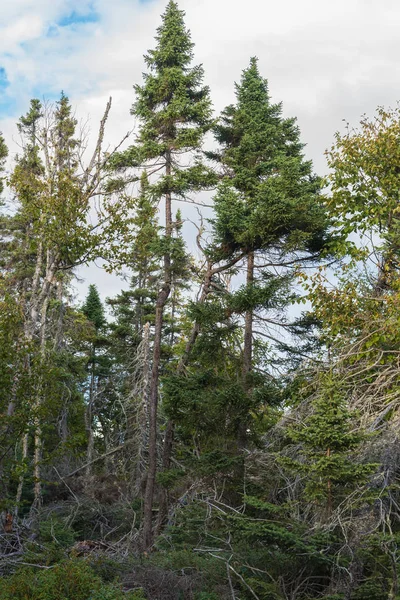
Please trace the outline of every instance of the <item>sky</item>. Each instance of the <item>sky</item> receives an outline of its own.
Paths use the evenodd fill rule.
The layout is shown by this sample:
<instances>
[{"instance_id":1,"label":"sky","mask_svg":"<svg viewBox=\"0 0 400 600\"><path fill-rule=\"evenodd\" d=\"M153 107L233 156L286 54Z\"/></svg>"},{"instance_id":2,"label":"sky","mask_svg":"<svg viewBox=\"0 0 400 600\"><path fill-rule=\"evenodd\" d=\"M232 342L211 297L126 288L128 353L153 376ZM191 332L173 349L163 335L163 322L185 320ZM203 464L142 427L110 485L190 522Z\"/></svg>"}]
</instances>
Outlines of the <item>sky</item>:
<instances>
[{"instance_id":1,"label":"sky","mask_svg":"<svg viewBox=\"0 0 400 600\"><path fill-rule=\"evenodd\" d=\"M179 5L186 13L186 21L195 44L195 63L203 63L207 83L210 87L216 113L234 101L234 81L238 81L251 56L258 56L260 71L268 80L273 102L282 101L285 116L297 116L308 158L313 159L315 170L323 176L326 172L324 150L332 144L335 131L343 129L345 121L356 126L363 114L372 115L378 105L395 106L400 97L400 3L395 0L299 0L180 0ZM80 118L85 119L90 115L90 123L95 132L109 95L114 99L106 137L111 145L136 126L128 112L134 99L132 85L140 82L144 69L143 54L154 45L154 34L168 0L2 0L0 31L0 128L11 148L12 153L16 151L16 120L27 110L30 97L57 99L62 89L70 98ZM120 289L121 281L93 265L80 271L82 282L76 287L81 297L89 283L97 283L103 297L112 295Z\"/></svg>"}]
</instances>

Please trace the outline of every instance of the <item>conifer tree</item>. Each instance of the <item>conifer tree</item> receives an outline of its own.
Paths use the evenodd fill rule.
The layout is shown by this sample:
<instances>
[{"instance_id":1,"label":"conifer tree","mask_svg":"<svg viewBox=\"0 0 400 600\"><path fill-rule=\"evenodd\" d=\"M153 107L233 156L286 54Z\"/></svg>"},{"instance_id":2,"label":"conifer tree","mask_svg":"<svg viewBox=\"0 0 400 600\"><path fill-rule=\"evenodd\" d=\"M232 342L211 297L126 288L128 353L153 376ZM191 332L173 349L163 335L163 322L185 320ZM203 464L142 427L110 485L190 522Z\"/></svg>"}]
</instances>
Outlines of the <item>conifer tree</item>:
<instances>
[{"instance_id":1,"label":"conifer tree","mask_svg":"<svg viewBox=\"0 0 400 600\"><path fill-rule=\"evenodd\" d=\"M297 459L283 459L294 471L305 475L304 495L306 500L315 502L322 510L322 519L329 518L333 509L360 484L365 483L368 477L377 467L373 464L357 464L354 455L356 449L366 437L355 425L354 416L346 405L345 397L338 384L332 376L327 375L325 380L318 381L318 390L310 404L311 412L302 422L289 428L287 432L290 439L301 444Z\"/></svg>"},{"instance_id":2,"label":"conifer tree","mask_svg":"<svg viewBox=\"0 0 400 600\"><path fill-rule=\"evenodd\" d=\"M156 216L157 206L151 199L149 195L149 183L147 174L144 170L141 176L140 183L140 191L135 201L135 212L132 218L133 232L132 246L127 254L127 266L132 273L129 289L121 291L116 297L106 299L116 320L110 324L112 332L112 345L118 361L128 371L134 352L141 340L143 328L146 322L154 323L155 303L160 277L161 260L159 248L159 227Z\"/></svg>"},{"instance_id":3,"label":"conifer tree","mask_svg":"<svg viewBox=\"0 0 400 600\"><path fill-rule=\"evenodd\" d=\"M104 309L96 285L90 284L88 294L83 307L82 311L94 327L94 335L90 353L89 366L90 377L89 390L85 418L88 437L87 454L87 467L86 471L87 475L91 475L91 464L93 459L94 445L93 419L96 387L96 358L96 349L99 342L99 337L101 329L105 326L106 322L104 314Z\"/></svg>"},{"instance_id":4,"label":"conifer tree","mask_svg":"<svg viewBox=\"0 0 400 600\"><path fill-rule=\"evenodd\" d=\"M98 290L96 285L92 284L89 287L88 294L82 309L82 311L88 319L94 326L97 333L105 324L104 308L100 298Z\"/></svg>"},{"instance_id":5,"label":"conifer tree","mask_svg":"<svg viewBox=\"0 0 400 600\"><path fill-rule=\"evenodd\" d=\"M295 119L282 117L282 104L273 104L270 99L267 81L260 75L256 58L252 58L249 67L243 71L240 83L236 85L236 104L229 106L223 111L221 121L216 128L216 136L221 146L221 152L209 155L222 163L226 176L222 182L215 199L214 233L219 255L226 256L242 253L246 255L246 285L232 300L232 310L244 313L244 338L242 367L243 385L250 391L252 386L250 377L253 367L253 348L255 312L285 304L284 297L291 298L288 286L290 279L284 271L284 266L311 259L318 255L322 246L327 223L318 195L321 185L319 178L313 175L311 162L304 159L303 146L300 140L300 132ZM240 444L244 443L246 424L244 424ZM282 265L279 276L274 269Z\"/></svg>"},{"instance_id":6,"label":"conifer tree","mask_svg":"<svg viewBox=\"0 0 400 600\"><path fill-rule=\"evenodd\" d=\"M144 506L144 546L149 547L152 540L152 516L157 457L156 439L157 435L157 417L159 374L163 322L166 304L170 295L174 270L181 268L175 250L176 243L173 234L172 201L176 199L184 200L192 193L210 185L210 171L203 166L200 159L200 151L204 135L211 126L211 106L208 88L203 86L203 70L201 66L192 67L193 43L184 23L184 14L172 0L168 4L156 36L156 47L144 57L148 70L144 77L144 84L135 86L136 100L132 108L132 114L139 119L140 127L136 149L121 157L120 164L129 166L129 157L133 155L146 169L149 175L157 172L158 180L150 184L149 191L155 202L164 199L165 221L164 235L161 241L163 260L163 283L157 297L153 351L153 362L150 389L150 415L149 464Z\"/></svg>"}]
</instances>

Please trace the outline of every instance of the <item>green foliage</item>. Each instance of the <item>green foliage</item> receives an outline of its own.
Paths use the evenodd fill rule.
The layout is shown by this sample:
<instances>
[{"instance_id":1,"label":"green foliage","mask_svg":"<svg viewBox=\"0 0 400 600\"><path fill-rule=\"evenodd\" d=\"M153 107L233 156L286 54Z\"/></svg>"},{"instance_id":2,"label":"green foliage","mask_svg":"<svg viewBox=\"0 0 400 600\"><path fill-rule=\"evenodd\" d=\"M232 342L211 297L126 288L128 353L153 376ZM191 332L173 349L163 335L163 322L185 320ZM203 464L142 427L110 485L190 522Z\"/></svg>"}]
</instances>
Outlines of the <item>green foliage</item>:
<instances>
[{"instance_id":1,"label":"green foliage","mask_svg":"<svg viewBox=\"0 0 400 600\"><path fill-rule=\"evenodd\" d=\"M76 538L76 533L61 520L51 518L48 520L42 521L40 524L39 534L40 540L46 543L51 542L55 542L63 548L68 548L72 546Z\"/></svg>"},{"instance_id":2,"label":"green foliage","mask_svg":"<svg viewBox=\"0 0 400 600\"><path fill-rule=\"evenodd\" d=\"M85 562L68 560L58 564L52 568L46 569L31 569L21 568L15 574L0 581L0 600L121 600L125 599L134 600L144 597L134 593L124 593L118 585L103 584L101 579L97 577Z\"/></svg>"},{"instance_id":3,"label":"green foliage","mask_svg":"<svg viewBox=\"0 0 400 600\"><path fill-rule=\"evenodd\" d=\"M354 451L365 437L360 431L354 431L352 424L352 416L346 405L344 397L333 381L327 376L326 381L319 380L319 390L311 404L311 414L304 419L301 424L288 428L287 433L290 439L301 444L297 459L280 458L282 462L298 472L306 475L304 492L307 498L321 504L328 503L328 510L332 509L332 498L337 502L343 499L343 495L359 484L365 483L378 465L372 464L357 464L354 459Z\"/></svg>"},{"instance_id":4,"label":"green foliage","mask_svg":"<svg viewBox=\"0 0 400 600\"><path fill-rule=\"evenodd\" d=\"M330 197L321 198L322 182L306 159L296 120L284 117L281 104L273 104L254 57L236 87L236 100L215 124L202 66L193 66L193 44L176 1L169 0L153 48L145 57L146 70L130 111L139 124L134 145L121 152L102 154L100 139L91 163L82 167L84 145L69 100L63 93L52 108L34 99L17 124L22 146L8 181L17 210L0 215L0 506L5 530L0 540L4 569L17 569L0 580L0 600L140 600L170 592L172 597L214 600L227 597L310 600L381 600L398 596L400 525L398 427L399 405L400 223L399 219L400 111L379 108L375 119L363 118L360 129L338 134L328 154ZM115 320L108 326L97 288L92 285L81 311L72 305L72 269L99 256L130 272L130 288L109 301ZM197 193L217 187L210 233L200 217L199 245L211 233L202 264L187 254L183 232L185 217L171 202L200 200ZM154 464L162 464L149 514L150 528L162 531L151 552L138 555L145 487L152 479L149 445L153 436ZM112 560L100 552L79 560L71 559L76 539L101 541L116 551ZM313 311L289 321L287 307L307 300L294 291L295 276L302 277ZM315 267L332 252L345 259L337 266L335 287L322 265L309 279L299 271L304 265ZM0 134L0 195L3 191L8 147ZM166 421L173 424L173 457L159 451L164 437L168 451ZM220 148L204 154L204 138L213 129ZM43 493L32 508L34 471L39 472ZM118 582L125 576L132 577L137 589L127 593ZM159 203L166 199L166 228L159 226ZM156 314L161 331L159 348L153 343ZM203 158L207 156L221 169L218 175ZM247 261L247 283L242 285L242 268ZM203 284L196 302L193 282ZM88 469L84 457L94 457Z\"/></svg>"},{"instance_id":5,"label":"green foliage","mask_svg":"<svg viewBox=\"0 0 400 600\"><path fill-rule=\"evenodd\" d=\"M101 301L96 285L92 284L89 287L88 295L82 308L82 311L88 319L94 326L97 331L101 329L106 324L104 313L104 308Z\"/></svg>"},{"instance_id":6,"label":"green foliage","mask_svg":"<svg viewBox=\"0 0 400 600\"><path fill-rule=\"evenodd\" d=\"M162 487L167 488L171 488L185 475L185 471L181 469L170 469L157 473L157 483L161 485Z\"/></svg>"},{"instance_id":7,"label":"green foliage","mask_svg":"<svg viewBox=\"0 0 400 600\"><path fill-rule=\"evenodd\" d=\"M157 45L155 49L149 51L145 58L149 72L145 77L144 86L135 85L137 99L131 113L140 118L143 122L139 139L142 145L142 153L147 158L154 158L161 155L173 145L174 150L187 150L198 147L204 134L210 126L211 107L208 88L201 86L204 70L200 67L190 67L193 45L184 23L184 13L178 9L177 4L171 0L168 5L156 37ZM168 180L164 179L159 184L159 191ZM163 132L160 141L159 134ZM191 168L190 173L196 173Z\"/></svg>"},{"instance_id":8,"label":"green foliage","mask_svg":"<svg viewBox=\"0 0 400 600\"><path fill-rule=\"evenodd\" d=\"M317 197L322 183L312 173L312 164L304 160L299 130L294 119L283 119L282 114L282 105L270 103L267 81L260 76L257 60L253 57L248 68L244 70L240 84L236 85L237 104L227 107L222 115L221 123L216 127L216 135L223 148L218 158L229 170L230 176L223 181L215 198L215 209L216 217L213 222L216 238L224 251L269 249L277 245L282 253L298 249L316 251L323 239L327 223L323 208Z\"/></svg>"}]
</instances>

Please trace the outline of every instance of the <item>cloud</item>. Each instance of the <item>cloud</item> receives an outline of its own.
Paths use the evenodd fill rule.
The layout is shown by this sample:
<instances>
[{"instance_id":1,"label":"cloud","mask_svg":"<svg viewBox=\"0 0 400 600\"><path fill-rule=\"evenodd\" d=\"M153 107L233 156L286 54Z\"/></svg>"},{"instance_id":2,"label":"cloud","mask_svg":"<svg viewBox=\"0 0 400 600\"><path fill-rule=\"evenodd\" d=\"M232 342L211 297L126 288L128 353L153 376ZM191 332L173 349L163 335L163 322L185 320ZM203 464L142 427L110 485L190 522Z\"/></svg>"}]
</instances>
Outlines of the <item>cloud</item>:
<instances>
[{"instance_id":1,"label":"cloud","mask_svg":"<svg viewBox=\"0 0 400 600\"><path fill-rule=\"evenodd\" d=\"M234 100L234 81L239 79L251 56L258 55L262 72L268 79L273 101L282 101L286 116L297 116L307 150L320 174L326 170L323 152L331 143L335 131L342 127L344 118L355 125L363 113L372 114L377 105L394 105L399 97L398 82L400 78L398 23L400 19L400 4L395 0L304 0L283 0L279 3L251 0L182 0L179 5L186 11L186 20L195 43L195 61L203 63L217 112ZM116 141L134 126L129 110L134 98L132 85L140 80L144 68L143 53L154 46L154 35L167 0L15 0L2 6L2 26L0 30L0 65L9 85L4 86L0 75L0 128L9 136L16 133L11 123L27 108L30 96L54 98L63 89L78 107L78 114L84 117L90 113L94 130L109 96L113 95L113 108L108 131L110 142Z\"/></svg>"},{"instance_id":2,"label":"cloud","mask_svg":"<svg viewBox=\"0 0 400 600\"><path fill-rule=\"evenodd\" d=\"M334 130L341 125L341 118L354 119L366 111L371 112L377 104L393 104L397 98L398 51L399 46L397 30L400 8L395 1L386 0L378 4L370 0L302 0L285 0L273 6L261 0L202 0L180 0L196 46L196 61L203 62L217 111L233 99L233 81L238 79L250 56L257 55L263 72L268 79L273 100L283 100L285 113L297 115L303 131L303 139L311 141L310 152L321 168L321 149L330 143ZM154 34L166 1L154 0L99 0L83 2L63 0L18 0L7 8L0 37L0 65L6 69L10 83L9 94L19 98L14 110L23 110L30 95L54 95L63 89L81 106L80 110L94 106L111 93L116 95L114 106L118 113L118 125L112 128L117 132L130 127L129 107L133 99L132 84L140 80L143 67L142 55L153 43Z\"/></svg>"}]
</instances>

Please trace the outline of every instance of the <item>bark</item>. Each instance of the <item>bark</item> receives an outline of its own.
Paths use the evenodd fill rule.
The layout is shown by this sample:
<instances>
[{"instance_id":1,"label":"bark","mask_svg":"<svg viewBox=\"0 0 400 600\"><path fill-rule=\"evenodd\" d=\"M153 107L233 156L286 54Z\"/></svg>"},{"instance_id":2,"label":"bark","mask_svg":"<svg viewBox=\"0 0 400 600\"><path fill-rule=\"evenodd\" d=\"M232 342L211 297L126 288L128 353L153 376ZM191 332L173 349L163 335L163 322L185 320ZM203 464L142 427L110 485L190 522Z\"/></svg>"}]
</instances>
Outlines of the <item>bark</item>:
<instances>
[{"instance_id":1,"label":"bark","mask_svg":"<svg viewBox=\"0 0 400 600\"><path fill-rule=\"evenodd\" d=\"M172 420L168 420L164 439L162 463L162 470L165 471L170 468L173 448L175 425ZM189 361L190 355L200 331L200 325L196 322L193 326L189 337L186 344L185 350L178 364L177 369L177 374L183 374ZM169 494L167 489L162 489L157 525L157 532L160 532L165 522L167 516L169 503ZM199 302L204 303L210 290L210 286L213 274L212 265L209 261L207 268L202 287L202 291Z\"/></svg>"},{"instance_id":2,"label":"bark","mask_svg":"<svg viewBox=\"0 0 400 600\"><path fill-rule=\"evenodd\" d=\"M33 463L34 489L34 497L33 508L39 508L42 503L41 465L42 451L42 438L41 417L39 413L42 405L42 394L43 394L41 377L40 375L37 394L34 406L34 459ZM41 313L40 338L40 351L41 367L44 367L46 352L46 346L47 312L49 301L50 285L47 290L47 294L44 298Z\"/></svg>"},{"instance_id":3,"label":"bark","mask_svg":"<svg viewBox=\"0 0 400 600\"><path fill-rule=\"evenodd\" d=\"M92 363L91 374L88 403L86 411L86 428L88 437L86 462L87 462L86 476L91 476L91 466L93 458L94 451L94 447L93 418L93 408L95 388L95 356L96 358L95 347L93 343L92 354Z\"/></svg>"},{"instance_id":4,"label":"bark","mask_svg":"<svg viewBox=\"0 0 400 600\"><path fill-rule=\"evenodd\" d=\"M59 303L59 309L56 330L54 340L54 345L53 347L55 351L59 351L63 345L63 338L64 318L65 310L63 300L64 286L62 281L59 281L57 287L57 299Z\"/></svg>"},{"instance_id":5,"label":"bark","mask_svg":"<svg viewBox=\"0 0 400 600\"><path fill-rule=\"evenodd\" d=\"M253 343L253 310L251 309L246 311L245 319L244 338L243 363L242 373L245 383L248 376L252 369ZM246 284L248 289L252 288L254 281L254 251L248 254L247 263L247 275Z\"/></svg>"},{"instance_id":6,"label":"bark","mask_svg":"<svg viewBox=\"0 0 400 600\"><path fill-rule=\"evenodd\" d=\"M22 457L23 467L21 475L20 474L17 490L15 503L14 516L17 517L18 515L19 506L21 501L24 481L24 476L26 468L25 464L27 459L28 453L28 448L29 436L27 432L23 435L22 442Z\"/></svg>"},{"instance_id":7,"label":"bark","mask_svg":"<svg viewBox=\"0 0 400 600\"><path fill-rule=\"evenodd\" d=\"M251 385L249 382L249 376L252 370L253 350L253 309L248 309L245 314L244 335L243 360L242 370L243 384L244 388L247 393L251 393ZM247 289L250 291L254 283L254 265L255 261L254 252L249 252L247 259L247 274L246 281ZM242 418L238 430L238 448L241 452L245 446L247 437L247 420Z\"/></svg>"},{"instance_id":8,"label":"bark","mask_svg":"<svg viewBox=\"0 0 400 600\"><path fill-rule=\"evenodd\" d=\"M134 486L135 494L139 495L142 489L143 481L143 474L147 464L147 459L146 454L148 447L149 417L149 388L150 364L149 360L150 350L150 323L145 323L143 330L143 338L141 352L142 374L142 378L138 392L138 396L142 398L142 402L139 411L138 419L139 431L139 442L136 454L137 455L134 478Z\"/></svg>"}]
</instances>

